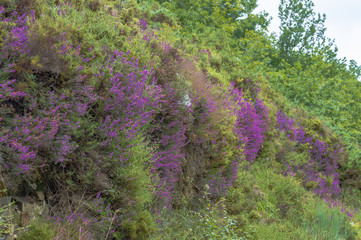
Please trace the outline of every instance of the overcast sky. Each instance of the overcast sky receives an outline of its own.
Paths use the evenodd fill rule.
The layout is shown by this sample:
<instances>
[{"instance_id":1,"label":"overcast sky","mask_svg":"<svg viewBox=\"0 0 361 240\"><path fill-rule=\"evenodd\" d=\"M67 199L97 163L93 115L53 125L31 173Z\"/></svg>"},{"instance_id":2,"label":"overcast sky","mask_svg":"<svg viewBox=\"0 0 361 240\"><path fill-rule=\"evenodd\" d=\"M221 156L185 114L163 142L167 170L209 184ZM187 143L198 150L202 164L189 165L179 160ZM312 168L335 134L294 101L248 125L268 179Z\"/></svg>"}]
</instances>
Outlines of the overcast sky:
<instances>
[{"instance_id":1,"label":"overcast sky","mask_svg":"<svg viewBox=\"0 0 361 240\"><path fill-rule=\"evenodd\" d=\"M357 61L358 65L361 65L361 0L313 0L315 5L314 9L316 13L326 14L326 20L325 25L327 29L325 34L327 38L335 39L336 46L339 48L338 57L341 58L346 57L348 61L352 59ZM258 0L258 7L256 11L257 12L264 10L270 14L273 18L270 28L271 32L279 33L279 26L280 22L278 18L278 7L280 0Z\"/></svg>"}]
</instances>

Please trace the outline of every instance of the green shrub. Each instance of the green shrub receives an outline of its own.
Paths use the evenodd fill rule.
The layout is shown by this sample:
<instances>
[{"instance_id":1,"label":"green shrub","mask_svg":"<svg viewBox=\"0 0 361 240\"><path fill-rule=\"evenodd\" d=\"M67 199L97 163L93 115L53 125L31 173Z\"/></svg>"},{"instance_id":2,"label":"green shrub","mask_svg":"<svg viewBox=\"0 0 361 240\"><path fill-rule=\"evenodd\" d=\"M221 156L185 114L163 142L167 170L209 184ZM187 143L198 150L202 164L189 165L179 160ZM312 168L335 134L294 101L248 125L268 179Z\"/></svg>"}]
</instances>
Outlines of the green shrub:
<instances>
[{"instance_id":1,"label":"green shrub","mask_svg":"<svg viewBox=\"0 0 361 240\"><path fill-rule=\"evenodd\" d=\"M159 224L158 230L149 236L149 239L154 240L169 240L173 239L186 240L196 240L202 238L202 232L201 227L198 223L197 219L195 216L194 212L187 209L180 209L178 210L168 211L164 211L158 220Z\"/></svg>"},{"instance_id":2,"label":"green shrub","mask_svg":"<svg viewBox=\"0 0 361 240\"><path fill-rule=\"evenodd\" d=\"M153 217L149 211L143 210L145 211L138 212L135 217L129 220L125 221L123 228L124 231L126 236L131 239L148 239L148 237L156 231L156 225L155 221Z\"/></svg>"},{"instance_id":3,"label":"green shrub","mask_svg":"<svg viewBox=\"0 0 361 240\"><path fill-rule=\"evenodd\" d=\"M248 172L244 171L238 173L238 177L233 185L229 190L227 194L227 200L226 202L227 212L231 215L237 216L242 215L246 215L250 212L256 209L256 204L258 197L263 197L258 195L257 194L259 188L255 181L254 177Z\"/></svg>"},{"instance_id":4,"label":"green shrub","mask_svg":"<svg viewBox=\"0 0 361 240\"><path fill-rule=\"evenodd\" d=\"M224 209L224 199L215 204L204 203L208 206L202 208L197 211L190 211L186 209L162 212L163 213L158 220L159 224L159 231L149 236L153 240L174 239L194 240L203 239L210 239L208 240L217 239L227 240L244 239L253 239L254 233L252 227L248 225L243 228L239 228L238 221L236 217L228 215Z\"/></svg>"},{"instance_id":5,"label":"green shrub","mask_svg":"<svg viewBox=\"0 0 361 240\"><path fill-rule=\"evenodd\" d=\"M37 221L34 221L26 228L24 232L20 234L18 239L21 240L49 240L54 238L55 236L55 231L54 226L48 223L43 222L39 220L35 220Z\"/></svg>"}]
</instances>

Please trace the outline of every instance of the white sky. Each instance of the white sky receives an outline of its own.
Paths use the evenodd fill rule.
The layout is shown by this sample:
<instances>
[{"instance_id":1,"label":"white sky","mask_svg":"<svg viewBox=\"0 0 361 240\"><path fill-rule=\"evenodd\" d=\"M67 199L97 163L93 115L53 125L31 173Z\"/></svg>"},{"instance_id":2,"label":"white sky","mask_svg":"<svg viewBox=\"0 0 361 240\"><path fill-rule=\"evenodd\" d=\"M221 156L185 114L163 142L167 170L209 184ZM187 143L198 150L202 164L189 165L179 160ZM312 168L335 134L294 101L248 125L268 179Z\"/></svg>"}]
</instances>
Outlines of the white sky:
<instances>
[{"instance_id":1,"label":"white sky","mask_svg":"<svg viewBox=\"0 0 361 240\"><path fill-rule=\"evenodd\" d=\"M313 0L315 6L313 10L317 13L326 14L326 19L325 26L327 29L325 34L327 38L335 39L335 43L338 48L338 57L341 58L346 57L348 61L352 59L357 61L358 65L361 65L361 0ZM280 22L278 18L278 6L281 0L258 0L258 7L256 13L264 10L269 13L272 18L271 24L269 28L271 32L279 33L279 26Z\"/></svg>"}]
</instances>

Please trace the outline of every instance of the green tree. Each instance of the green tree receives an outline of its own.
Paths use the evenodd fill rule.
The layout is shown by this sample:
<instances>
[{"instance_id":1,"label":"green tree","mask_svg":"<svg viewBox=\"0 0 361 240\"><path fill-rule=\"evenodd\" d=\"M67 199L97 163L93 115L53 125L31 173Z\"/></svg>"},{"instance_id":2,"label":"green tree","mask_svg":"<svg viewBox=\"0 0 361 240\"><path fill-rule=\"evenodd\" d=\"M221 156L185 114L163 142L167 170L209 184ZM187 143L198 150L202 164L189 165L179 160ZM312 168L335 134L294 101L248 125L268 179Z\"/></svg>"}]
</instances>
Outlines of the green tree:
<instances>
[{"instance_id":1,"label":"green tree","mask_svg":"<svg viewBox=\"0 0 361 240\"><path fill-rule=\"evenodd\" d=\"M361 75L361 65L359 66L355 60L350 60L349 66L349 70L356 78L360 79Z\"/></svg>"},{"instance_id":2,"label":"green tree","mask_svg":"<svg viewBox=\"0 0 361 240\"><path fill-rule=\"evenodd\" d=\"M279 16L281 23L280 27L281 33L277 44L280 52L280 58L289 59L302 54L311 54L316 52L321 53L328 59L332 59L336 57L337 48L332 48L334 42L325 36L326 29L324 25L326 18L325 14L315 13L314 10L314 3L310 0L281 0L279 7Z\"/></svg>"},{"instance_id":3,"label":"green tree","mask_svg":"<svg viewBox=\"0 0 361 240\"><path fill-rule=\"evenodd\" d=\"M200 33L206 32L207 27L231 33L236 38L244 37L247 30L256 30L257 28L266 29L269 23L268 14L266 13L253 14L252 12L257 8L257 0L180 0L157 0L164 4L169 9L176 14L182 25L187 32Z\"/></svg>"}]
</instances>

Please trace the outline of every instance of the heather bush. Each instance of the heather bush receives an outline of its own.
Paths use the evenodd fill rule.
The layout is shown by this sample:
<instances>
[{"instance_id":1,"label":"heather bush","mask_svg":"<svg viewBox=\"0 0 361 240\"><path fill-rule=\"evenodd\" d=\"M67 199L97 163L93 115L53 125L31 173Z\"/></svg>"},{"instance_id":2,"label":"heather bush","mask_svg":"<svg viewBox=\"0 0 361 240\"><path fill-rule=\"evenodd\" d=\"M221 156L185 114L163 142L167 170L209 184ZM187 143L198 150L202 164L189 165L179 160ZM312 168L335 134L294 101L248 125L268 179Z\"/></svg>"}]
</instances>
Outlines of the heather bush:
<instances>
[{"instance_id":1,"label":"heather bush","mask_svg":"<svg viewBox=\"0 0 361 240\"><path fill-rule=\"evenodd\" d=\"M191 29L184 28L167 8L182 4L177 2L161 5L153 1L97 1L61 0L40 4L35 0L22 0L0 4L0 151L1 171L21 185L15 188L14 194L22 194L28 184L36 183L36 189L27 190L32 197L35 191L43 190L52 212L47 223L33 222L21 238L31 239L39 234L43 238L72 239L262 239L270 236L279 239L297 238L301 239L346 237L353 238L346 215L356 221L358 215L355 209L336 199L340 193L340 181L338 165L348 157L337 138L326 129L321 121L297 111L269 87L263 73L273 60L271 40L253 27L260 23L258 17L252 22L242 19L228 26L229 19L218 3L209 5L210 15L205 12L197 13L193 9L207 9L204 2L189 9L193 17L206 16L200 21L179 19ZM313 206L317 195L327 200L327 204L315 210ZM80 191L85 196L97 196L86 201L79 200ZM322 232L328 227L333 228L326 237ZM287 117L282 111L293 114L295 119ZM183 8L175 12L184 18ZM241 11L240 6L226 11ZM222 21L215 28L217 17ZM201 27L208 21L212 26ZM245 31L249 27L255 31Z\"/></svg>"},{"instance_id":2,"label":"heather bush","mask_svg":"<svg viewBox=\"0 0 361 240\"><path fill-rule=\"evenodd\" d=\"M89 198L83 195L81 196L73 196L70 203L68 203L61 208L57 209L54 207L51 209L52 215L46 218L46 222L40 222L36 220L32 223L31 222L29 233L25 232L25 236L34 235L33 229L35 232L40 231L53 235L54 239L108 239L114 237L117 231L119 232L119 228L122 224L123 218L130 217L129 212L124 212L124 216L122 216L122 210L120 209L113 211L110 204L108 203L106 198L102 198L103 193L99 191L96 195Z\"/></svg>"},{"instance_id":3,"label":"heather bush","mask_svg":"<svg viewBox=\"0 0 361 240\"><path fill-rule=\"evenodd\" d=\"M308 163L301 162L301 164L292 164L295 166L288 165L288 170L285 171L285 174L294 174L294 171L301 171L303 174L303 178L306 185L313 189L315 193L317 193L321 196L327 198L333 196L339 196L340 192L339 180L338 179L339 175L337 171L337 162L339 149L334 150L329 148L326 143L316 139L312 136L307 136L303 128L295 125L293 120L282 113L278 113L279 130L286 132L287 137L291 140L297 142L299 149L306 145L306 147L303 151L308 153L310 158ZM312 182L317 183L318 187L313 187Z\"/></svg>"},{"instance_id":4,"label":"heather bush","mask_svg":"<svg viewBox=\"0 0 361 240\"><path fill-rule=\"evenodd\" d=\"M190 137L189 141L197 145L209 145L212 151L205 150L211 157L206 162L208 169L208 174L210 174L208 186L210 187L211 195L216 199L225 193L233 180L231 175L237 170L237 164L233 161L236 155L241 153L241 148L232 148L232 145L237 139L233 133L234 117L230 114L228 109L223 107L230 105L223 93L217 87L217 85L213 84L208 80L206 75L197 69L193 62L183 61L180 65L180 72L179 74L180 80L186 81L190 85L182 101L191 107L192 115L193 119L192 123L189 127L188 131L192 133ZM198 163L192 163L194 166Z\"/></svg>"},{"instance_id":5,"label":"heather bush","mask_svg":"<svg viewBox=\"0 0 361 240\"><path fill-rule=\"evenodd\" d=\"M14 71L14 64L23 56L27 53L27 47L28 41L27 34L28 28L26 24L26 14L20 15L15 12L8 12L9 17L4 16L10 9L6 9L2 6L0 6L0 23L1 27L0 38L1 38L0 45L0 68L1 66L0 75L1 82L0 85L0 108L4 113L3 117L11 111L11 106L13 106L13 110L20 110L16 108L16 103L11 101L17 100L23 97L27 94L25 92L14 90L14 84L16 80L11 78L11 76ZM7 110L5 106L7 106Z\"/></svg>"},{"instance_id":6,"label":"heather bush","mask_svg":"<svg viewBox=\"0 0 361 240\"><path fill-rule=\"evenodd\" d=\"M19 14L15 11L11 12L10 9L0 6L0 19L2 28L0 36L2 40L0 45L1 49L0 57L1 61L0 63L3 64L8 60L14 63L19 57L27 53L27 49L28 39L27 37L28 27L26 23L27 19L27 14Z\"/></svg>"},{"instance_id":7,"label":"heather bush","mask_svg":"<svg viewBox=\"0 0 361 240\"><path fill-rule=\"evenodd\" d=\"M227 90L229 95L226 97L220 97L208 100L211 107L209 116L211 125L209 131L212 138L213 150L212 156L216 159L217 153L220 160L211 162L213 168L210 172L212 176L209 181L209 184L211 196L217 199L227 194L227 190L235 180L237 176L237 172L240 165L245 159L250 165L254 162L262 146L263 140L267 131L269 126L268 111L262 102L256 96L254 103L246 98L241 90L232 85ZM222 116L222 110L218 109L220 102L225 106L229 114L226 118ZM223 121L228 124L233 122L233 124L220 126L213 123ZM213 95L208 94L208 98ZM213 96L217 96L215 92ZM205 90L209 92L212 90Z\"/></svg>"},{"instance_id":8,"label":"heather bush","mask_svg":"<svg viewBox=\"0 0 361 240\"><path fill-rule=\"evenodd\" d=\"M92 68L92 72L96 77L103 78L103 85L95 86L83 67L78 67L76 76L66 82L67 88L54 91L53 85L48 85L48 92L43 88L41 94L35 93L28 94L24 107L24 114L15 113L14 122L6 121L7 125L1 135L2 146L9 160L5 166L8 172L19 175L30 174L39 176L36 172L48 171L57 166L62 166L65 170L71 165L76 166L80 161L72 163L77 157L87 155L86 149L99 149L100 159L93 164L104 167L113 178L111 184L113 188L109 189L110 201L115 204L142 209L152 198L152 178L150 172L152 149L147 146L147 142L143 135L145 127L150 121L153 113L159 109L160 90L151 81L151 73L147 70L138 68L138 60L128 60L127 55L118 51L107 55L107 62L100 68ZM77 62L89 62L86 57L97 52L90 50L84 55L79 51L81 47L73 48L60 47L66 52L57 53L57 41L62 41L63 37L52 34L56 41L50 42L45 38L39 41L39 33L44 29L33 29L32 41L44 42L57 59L63 54L63 61L73 60L70 64ZM34 57L39 59L37 71L46 71L53 68L43 63L44 56L37 52L38 45L30 44L30 50ZM9 87L10 83L5 83L3 89L14 99L18 97L16 92ZM35 78L36 83L35 88L42 86L39 78ZM74 11L70 5L65 5L64 10ZM97 141L88 142L89 137L97 137ZM26 95L19 92L19 98ZM109 94L109 98L102 97ZM73 177L69 171L68 176Z\"/></svg>"},{"instance_id":9,"label":"heather bush","mask_svg":"<svg viewBox=\"0 0 361 240\"><path fill-rule=\"evenodd\" d=\"M263 142L264 136L268 128L266 120L268 117L268 113L267 109L259 99L256 99L255 105L245 99L243 93L237 88L234 87L229 90L230 92L230 101L234 101L235 105L234 113L237 117L237 121L235 127L235 131L239 138L245 145L245 152L246 160L250 163L254 162L256 158L257 154L261 147Z\"/></svg>"},{"instance_id":10,"label":"heather bush","mask_svg":"<svg viewBox=\"0 0 361 240\"><path fill-rule=\"evenodd\" d=\"M239 128L233 126L236 119L235 114L231 113L233 109L231 101L222 95L227 93L222 93L215 88L219 87L208 82L208 76L196 69L192 63L182 59L178 56L176 48L167 47L164 52L160 54L161 63L160 68L156 70L156 78L159 83L164 84L170 82L175 86L178 84L177 80L187 81L184 88L174 87L179 91L183 92L180 97L185 104L188 101L193 106L194 126L191 130L195 134L189 139L197 144L204 143L211 145L212 149L211 153L212 157L208 164L210 169L209 184L213 196L221 196L225 193L227 188L231 185L238 167L236 162L241 162L242 156L241 152L248 139L248 151L255 151L247 155L253 162L262 144L254 143L259 147L251 150L252 138L256 139L260 136L255 137L256 133L249 133L250 136L246 139L241 134L235 135L233 130ZM263 139L269 124L267 108L257 97L245 108L254 108L255 115L259 114L260 122L264 121L264 130L259 133ZM207 50L198 50L199 56L193 60L196 62L201 62L208 61L212 55L209 49ZM148 34L144 39L150 43L151 39ZM142 22L144 30L147 26ZM185 100L181 98L189 98L189 100ZM251 124L251 118L247 121ZM237 147L231 146L236 144Z\"/></svg>"}]
</instances>

